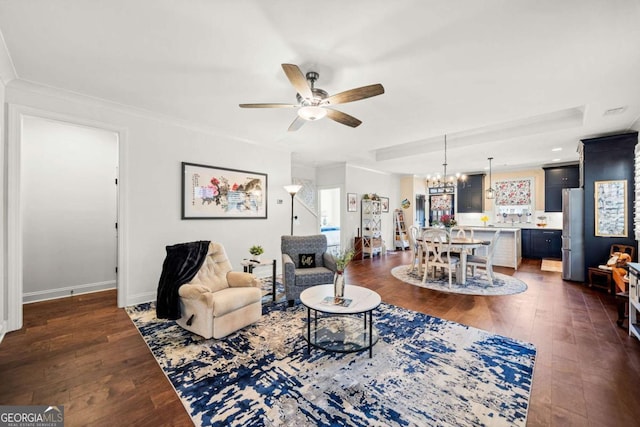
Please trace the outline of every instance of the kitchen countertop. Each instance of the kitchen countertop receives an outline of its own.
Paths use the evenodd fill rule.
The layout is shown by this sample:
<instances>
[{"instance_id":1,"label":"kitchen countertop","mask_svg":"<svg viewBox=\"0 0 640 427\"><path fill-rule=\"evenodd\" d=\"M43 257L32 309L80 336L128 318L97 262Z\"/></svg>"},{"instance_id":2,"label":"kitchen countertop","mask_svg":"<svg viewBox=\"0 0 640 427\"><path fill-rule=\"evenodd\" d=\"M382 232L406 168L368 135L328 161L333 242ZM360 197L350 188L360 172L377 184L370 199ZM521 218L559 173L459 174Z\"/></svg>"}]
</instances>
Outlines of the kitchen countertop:
<instances>
[{"instance_id":1,"label":"kitchen countertop","mask_svg":"<svg viewBox=\"0 0 640 427\"><path fill-rule=\"evenodd\" d=\"M498 228L505 231L509 230L512 231L524 229L552 230L562 230L559 228L549 226L543 227L539 227L534 224L527 224L525 223L521 224L517 224L517 223L513 225L500 223L500 224L484 226L464 225L459 225L460 227L467 228L471 228L479 230L492 230Z\"/></svg>"},{"instance_id":2,"label":"kitchen countertop","mask_svg":"<svg viewBox=\"0 0 640 427\"><path fill-rule=\"evenodd\" d=\"M474 237L483 240L489 240L498 232L501 234L497 241L493 256L493 265L517 269L521 261L521 247L522 233L521 228L513 227L471 226L466 229L474 233ZM480 255L487 253L478 249Z\"/></svg>"}]
</instances>

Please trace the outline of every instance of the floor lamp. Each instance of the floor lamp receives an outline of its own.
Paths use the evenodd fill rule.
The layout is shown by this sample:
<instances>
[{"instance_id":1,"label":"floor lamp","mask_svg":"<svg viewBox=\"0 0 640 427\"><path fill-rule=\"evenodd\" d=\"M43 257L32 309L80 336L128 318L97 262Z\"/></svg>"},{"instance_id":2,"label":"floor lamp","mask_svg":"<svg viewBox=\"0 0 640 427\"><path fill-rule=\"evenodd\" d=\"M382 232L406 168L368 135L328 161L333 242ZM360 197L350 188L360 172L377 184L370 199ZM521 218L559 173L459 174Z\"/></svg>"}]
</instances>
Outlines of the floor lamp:
<instances>
[{"instance_id":1,"label":"floor lamp","mask_svg":"<svg viewBox=\"0 0 640 427\"><path fill-rule=\"evenodd\" d=\"M301 185L295 185L294 184L290 185L284 186L285 190L291 195L291 235L293 236L294 213L294 198L296 194L302 187Z\"/></svg>"}]
</instances>

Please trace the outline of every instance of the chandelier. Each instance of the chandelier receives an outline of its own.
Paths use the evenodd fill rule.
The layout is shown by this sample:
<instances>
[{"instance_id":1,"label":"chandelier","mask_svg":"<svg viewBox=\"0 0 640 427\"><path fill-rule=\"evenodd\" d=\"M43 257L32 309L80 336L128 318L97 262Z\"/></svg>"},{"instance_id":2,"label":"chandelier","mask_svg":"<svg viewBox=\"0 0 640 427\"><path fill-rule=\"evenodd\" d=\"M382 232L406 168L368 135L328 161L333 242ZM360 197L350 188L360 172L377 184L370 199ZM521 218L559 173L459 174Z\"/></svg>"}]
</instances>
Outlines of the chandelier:
<instances>
[{"instance_id":1,"label":"chandelier","mask_svg":"<svg viewBox=\"0 0 640 427\"><path fill-rule=\"evenodd\" d=\"M445 133L444 138L444 163L442 164L443 168L443 174L427 175L425 180L426 186L430 188L439 187L456 187L459 180L460 181L465 181L467 176L457 173L454 175L447 175L447 138Z\"/></svg>"}]
</instances>

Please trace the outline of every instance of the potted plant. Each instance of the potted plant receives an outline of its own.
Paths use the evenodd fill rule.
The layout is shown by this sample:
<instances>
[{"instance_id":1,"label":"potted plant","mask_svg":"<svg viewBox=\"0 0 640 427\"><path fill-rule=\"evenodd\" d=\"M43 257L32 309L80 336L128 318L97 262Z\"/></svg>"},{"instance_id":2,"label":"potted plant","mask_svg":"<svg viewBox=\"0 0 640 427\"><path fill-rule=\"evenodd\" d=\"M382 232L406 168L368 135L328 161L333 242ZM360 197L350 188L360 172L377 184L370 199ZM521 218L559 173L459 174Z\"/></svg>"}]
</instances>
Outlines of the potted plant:
<instances>
[{"instance_id":1,"label":"potted plant","mask_svg":"<svg viewBox=\"0 0 640 427\"><path fill-rule=\"evenodd\" d=\"M354 255L354 249L349 249L341 252L334 256L336 263L337 273L342 274L352 259Z\"/></svg>"},{"instance_id":2,"label":"potted plant","mask_svg":"<svg viewBox=\"0 0 640 427\"><path fill-rule=\"evenodd\" d=\"M252 256L252 260L259 262L260 262L260 256L264 251L263 247L259 245L254 245L250 247L249 251Z\"/></svg>"}]
</instances>

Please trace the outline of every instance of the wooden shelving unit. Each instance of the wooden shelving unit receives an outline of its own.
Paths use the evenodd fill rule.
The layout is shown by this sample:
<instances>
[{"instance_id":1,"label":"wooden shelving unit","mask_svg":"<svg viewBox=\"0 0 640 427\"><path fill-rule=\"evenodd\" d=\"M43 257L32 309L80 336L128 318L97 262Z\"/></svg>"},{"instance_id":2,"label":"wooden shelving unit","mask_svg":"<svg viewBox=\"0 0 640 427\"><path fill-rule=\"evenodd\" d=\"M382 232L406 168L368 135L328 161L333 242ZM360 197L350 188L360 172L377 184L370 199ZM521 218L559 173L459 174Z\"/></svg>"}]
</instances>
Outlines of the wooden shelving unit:
<instances>
[{"instance_id":1,"label":"wooden shelving unit","mask_svg":"<svg viewBox=\"0 0 640 427\"><path fill-rule=\"evenodd\" d=\"M394 212L395 238L394 240L395 248L402 250L409 248L409 244L404 218L404 212L400 209L396 209Z\"/></svg>"}]
</instances>

